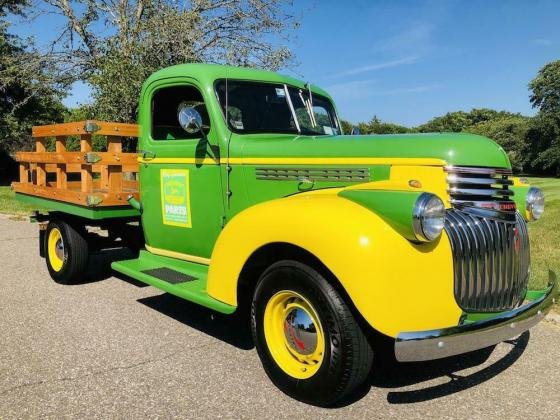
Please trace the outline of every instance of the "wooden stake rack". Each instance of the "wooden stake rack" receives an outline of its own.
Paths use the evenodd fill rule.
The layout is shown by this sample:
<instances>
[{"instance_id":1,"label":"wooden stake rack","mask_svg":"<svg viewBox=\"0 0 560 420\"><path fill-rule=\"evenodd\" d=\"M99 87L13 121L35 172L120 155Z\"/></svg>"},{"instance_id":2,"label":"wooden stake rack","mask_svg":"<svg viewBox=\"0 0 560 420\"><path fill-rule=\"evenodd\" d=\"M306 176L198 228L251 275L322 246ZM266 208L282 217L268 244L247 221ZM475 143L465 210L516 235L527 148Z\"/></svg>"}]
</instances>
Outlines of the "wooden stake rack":
<instances>
[{"instance_id":1,"label":"wooden stake rack","mask_svg":"<svg viewBox=\"0 0 560 420\"><path fill-rule=\"evenodd\" d=\"M122 153L122 137L138 137L138 125L95 121L80 121L76 122L33 127L32 134L36 144L36 152L16 152L16 159L19 164L20 181L12 183L12 187L15 192L89 207L128 206L127 198L131 195L138 199L138 183L135 176L138 171L137 153ZM107 136L107 152L93 152L92 147L92 134ZM66 141L68 136L80 136L80 152L70 152L66 150ZM46 152L46 138L55 138L55 152ZM76 180L68 180L68 174L79 174ZM125 179L122 173L133 173L132 179Z\"/></svg>"}]
</instances>

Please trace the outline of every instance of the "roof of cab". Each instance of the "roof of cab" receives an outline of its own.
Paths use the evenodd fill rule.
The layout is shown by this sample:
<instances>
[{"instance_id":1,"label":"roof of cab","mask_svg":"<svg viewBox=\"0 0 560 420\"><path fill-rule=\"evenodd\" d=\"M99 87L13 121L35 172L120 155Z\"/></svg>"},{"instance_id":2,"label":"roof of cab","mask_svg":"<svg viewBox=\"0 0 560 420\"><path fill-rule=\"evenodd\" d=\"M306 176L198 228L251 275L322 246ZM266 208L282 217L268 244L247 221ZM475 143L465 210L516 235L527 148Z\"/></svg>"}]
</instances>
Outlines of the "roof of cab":
<instances>
[{"instance_id":1,"label":"roof of cab","mask_svg":"<svg viewBox=\"0 0 560 420\"><path fill-rule=\"evenodd\" d=\"M270 71L244 67L239 67L215 64L192 63L190 64L182 64L164 68L152 74L146 81L145 86L156 80L181 76L189 76L194 78L205 84L212 85L216 80L223 79L247 80L269 82L286 84L302 88L304 88L305 82L285 75ZM311 85L312 90L316 93L330 97L327 92L315 85Z\"/></svg>"}]
</instances>

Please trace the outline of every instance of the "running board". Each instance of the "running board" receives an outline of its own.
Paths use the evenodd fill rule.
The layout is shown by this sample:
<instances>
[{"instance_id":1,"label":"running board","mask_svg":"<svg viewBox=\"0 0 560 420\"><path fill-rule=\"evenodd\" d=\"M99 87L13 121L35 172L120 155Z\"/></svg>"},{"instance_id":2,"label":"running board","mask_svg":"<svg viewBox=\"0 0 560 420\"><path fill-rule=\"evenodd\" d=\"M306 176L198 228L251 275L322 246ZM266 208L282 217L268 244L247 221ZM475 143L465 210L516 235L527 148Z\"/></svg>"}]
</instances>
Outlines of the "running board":
<instances>
[{"instance_id":1,"label":"running board","mask_svg":"<svg viewBox=\"0 0 560 420\"><path fill-rule=\"evenodd\" d=\"M221 302L209 296L206 291L206 285L208 266L153 254L143 250L141 250L138 258L134 259L113 262L111 266L114 270L176 296L225 314L232 314L237 308Z\"/></svg>"}]
</instances>

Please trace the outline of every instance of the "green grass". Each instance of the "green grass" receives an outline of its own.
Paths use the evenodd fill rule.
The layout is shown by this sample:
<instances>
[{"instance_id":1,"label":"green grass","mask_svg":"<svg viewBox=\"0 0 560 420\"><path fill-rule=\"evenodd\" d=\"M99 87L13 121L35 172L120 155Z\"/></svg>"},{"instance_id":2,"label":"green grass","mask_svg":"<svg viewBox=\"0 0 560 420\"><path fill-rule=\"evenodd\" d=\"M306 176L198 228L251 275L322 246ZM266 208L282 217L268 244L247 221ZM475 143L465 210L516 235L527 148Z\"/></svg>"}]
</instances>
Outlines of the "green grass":
<instances>
[{"instance_id":1,"label":"green grass","mask_svg":"<svg viewBox=\"0 0 560 420\"><path fill-rule=\"evenodd\" d=\"M31 214L35 210L41 210L34 206L17 201L14 193L9 186L0 186L0 213L22 216Z\"/></svg>"},{"instance_id":2,"label":"green grass","mask_svg":"<svg viewBox=\"0 0 560 420\"><path fill-rule=\"evenodd\" d=\"M541 188L545 195L545 211L541 219L537 221L529 223L529 230L531 250L531 277L529 285L530 288L542 288L546 286L548 279L548 270L550 269L560 275L560 179L554 178L529 178L531 185Z\"/></svg>"}]
</instances>

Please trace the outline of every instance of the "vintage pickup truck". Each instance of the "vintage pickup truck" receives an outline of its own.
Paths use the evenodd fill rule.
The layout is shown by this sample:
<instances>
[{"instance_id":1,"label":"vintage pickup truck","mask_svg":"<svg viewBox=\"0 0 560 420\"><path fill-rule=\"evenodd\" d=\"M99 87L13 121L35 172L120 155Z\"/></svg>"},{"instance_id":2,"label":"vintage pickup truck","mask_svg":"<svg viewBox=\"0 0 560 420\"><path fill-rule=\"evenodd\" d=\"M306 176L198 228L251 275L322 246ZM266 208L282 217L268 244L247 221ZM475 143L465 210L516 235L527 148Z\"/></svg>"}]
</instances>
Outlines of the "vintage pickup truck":
<instances>
[{"instance_id":1,"label":"vintage pickup truck","mask_svg":"<svg viewBox=\"0 0 560 420\"><path fill-rule=\"evenodd\" d=\"M392 338L394 357L401 362L437 359L488 347L524 332L542 319L558 295L554 272L547 290L527 291L530 263L527 223L540 217L544 209L543 193L513 175L505 150L487 138L469 134L375 135L344 135L332 98L318 87L271 72L214 65L190 64L162 69L145 81L139 103L139 125L88 121L33 128L37 151L18 153L21 179L12 185L20 200L51 210L34 216L40 223L40 250L54 281L68 284L84 278L90 253L119 244L138 248L137 258L112 262L115 271L224 314L247 314L257 350L267 374L282 391L304 402L328 406L346 397L369 376L376 347L376 337ZM138 137L138 153L122 153L121 137ZM107 152L92 151L91 134L107 136ZM80 136L81 151L66 151L66 136Z\"/></svg>"}]
</instances>

